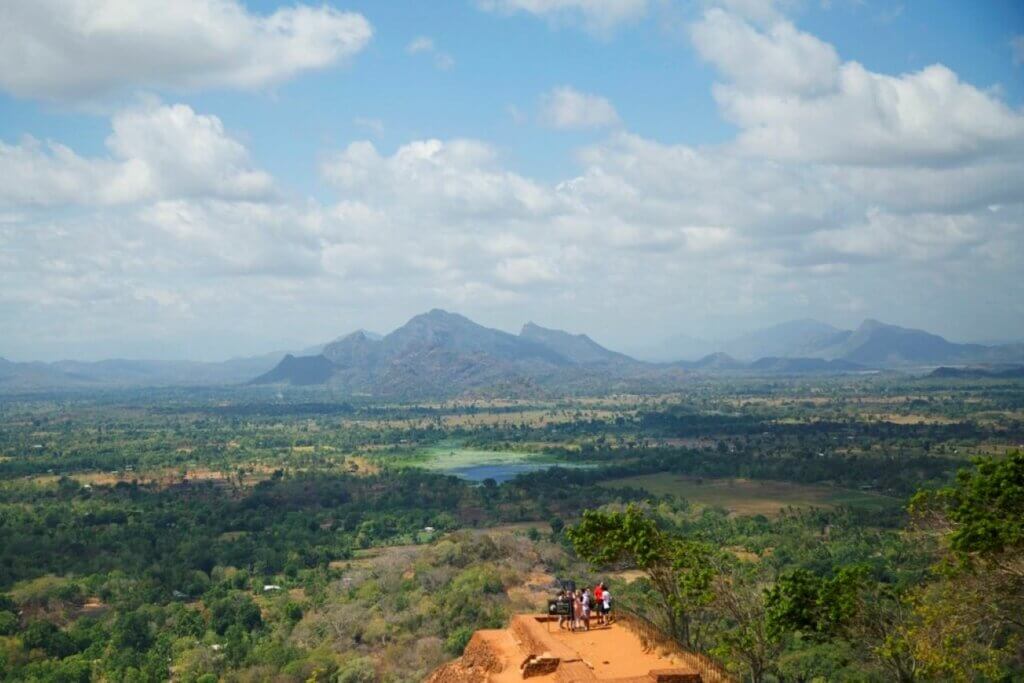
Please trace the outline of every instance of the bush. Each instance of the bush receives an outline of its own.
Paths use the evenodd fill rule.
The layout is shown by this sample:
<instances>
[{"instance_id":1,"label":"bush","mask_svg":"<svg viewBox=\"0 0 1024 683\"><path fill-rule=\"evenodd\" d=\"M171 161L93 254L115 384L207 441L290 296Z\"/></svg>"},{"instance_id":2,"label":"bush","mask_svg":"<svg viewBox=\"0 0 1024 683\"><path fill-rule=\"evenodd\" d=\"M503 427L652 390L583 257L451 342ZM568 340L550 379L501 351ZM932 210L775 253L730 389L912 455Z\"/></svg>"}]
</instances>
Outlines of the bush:
<instances>
[{"instance_id":1,"label":"bush","mask_svg":"<svg viewBox=\"0 0 1024 683\"><path fill-rule=\"evenodd\" d=\"M375 668L371 659L364 657L358 657L347 662L341 665L334 678L335 683L374 683L377 677Z\"/></svg>"},{"instance_id":2,"label":"bush","mask_svg":"<svg viewBox=\"0 0 1024 683\"><path fill-rule=\"evenodd\" d=\"M18 619L17 615L9 611L0 611L0 635L12 635L17 631L18 625Z\"/></svg>"},{"instance_id":3,"label":"bush","mask_svg":"<svg viewBox=\"0 0 1024 683\"><path fill-rule=\"evenodd\" d=\"M445 641L445 649L450 653L456 656L460 656L465 649L474 632L472 628L467 626L463 626L452 632Z\"/></svg>"}]
</instances>

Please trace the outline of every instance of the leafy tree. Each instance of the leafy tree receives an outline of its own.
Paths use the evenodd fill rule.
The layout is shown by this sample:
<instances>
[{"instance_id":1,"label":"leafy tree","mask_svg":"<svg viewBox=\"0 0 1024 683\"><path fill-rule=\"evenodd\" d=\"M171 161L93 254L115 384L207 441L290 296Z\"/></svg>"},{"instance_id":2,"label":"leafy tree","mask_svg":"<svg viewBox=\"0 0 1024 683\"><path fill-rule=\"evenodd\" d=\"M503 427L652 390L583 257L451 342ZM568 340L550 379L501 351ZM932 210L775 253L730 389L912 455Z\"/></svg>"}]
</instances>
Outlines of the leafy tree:
<instances>
[{"instance_id":1,"label":"leafy tree","mask_svg":"<svg viewBox=\"0 0 1024 683\"><path fill-rule=\"evenodd\" d=\"M12 635L17 631L18 625L18 618L15 613L8 611L0 611L0 635Z\"/></svg>"},{"instance_id":2,"label":"leafy tree","mask_svg":"<svg viewBox=\"0 0 1024 683\"><path fill-rule=\"evenodd\" d=\"M820 641L843 639L862 645L867 655L888 671L893 680L907 682L915 680L919 667L908 642L911 614L908 602L902 594L892 586L871 580L864 566L841 568L831 579L821 578L805 570L796 570L781 577L766 593L766 617L768 632L778 637L792 630Z\"/></svg>"},{"instance_id":3,"label":"leafy tree","mask_svg":"<svg viewBox=\"0 0 1024 683\"><path fill-rule=\"evenodd\" d=\"M346 662L340 666L333 678L334 683L374 683L377 679L377 674L371 659L364 657L356 657Z\"/></svg>"},{"instance_id":4,"label":"leafy tree","mask_svg":"<svg viewBox=\"0 0 1024 683\"><path fill-rule=\"evenodd\" d=\"M115 623L111 636L111 641L116 648L133 650L141 652L149 648L153 640L153 636L148 615L140 610L120 615Z\"/></svg>"},{"instance_id":5,"label":"leafy tree","mask_svg":"<svg viewBox=\"0 0 1024 683\"><path fill-rule=\"evenodd\" d=\"M766 601L760 578L756 572L734 571L727 575L721 572L714 581L714 607L727 619L728 625L721 633L716 650L744 663L749 672L752 683L762 683L769 672L774 669L783 647L782 639L766 618Z\"/></svg>"},{"instance_id":6,"label":"leafy tree","mask_svg":"<svg viewBox=\"0 0 1024 683\"><path fill-rule=\"evenodd\" d=\"M51 657L62 658L71 655L75 650L73 642L70 637L51 622L41 620L37 620L30 623L22 635L22 643L27 650L40 649Z\"/></svg>"},{"instance_id":7,"label":"leafy tree","mask_svg":"<svg viewBox=\"0 0 1024 683\"><path fill-rule=\"evenodd\" d=\"M935 491L922 492L913 497L910 508L916 524L927 533L938 533L944 540L945 554L935 568L938 580L915 591L914 602L917 620L910 632L914 653L930 674L955 680L967 680L978 677L998 678L1008 670L1024 670L1024 452L1012 452L1004 458L980 458L973 469L960 470L954 485Z\"/></svg>"},{"instance_id":8,"label":"leafy tree","mask_svg":"<svg viewBox=\"0 0 1024 683\"><path fill-rule=\"evenodd\" d=\"M566 533L578 555L595 567L629 565L644 571L656 590L668 632L688 647L700 650L705 623L701 618L713 598L712 581L715 574L711 550L706 544L678 537L661 530L655 521L636 506L630 504L624 512L587 510L577 525L568 529Z\"/></svg>"},{"instance_id":9,"label":"leafy tree","mask_svg":"<svg viewBox=\"0 0 1024 683\"><path fill-rule=\"evenodd\" d=\"M812 637L826 638L838 635L858 610L858 594L867 581L867 570L862 566L843 567L830 579L825 579L805 569L797 569L780 576L773 586L766 591L766 617L770 631L778 635L791 631L797 631Z\"/></svg>"},{"instance_id":10,"label":"leafy tree","mask_svg":"<svg viewBox=\"0 0 1024 683\"><path fill-rule=\"evenodd\" d=\"M467 626L463 626L452 631L448 636L445 642L445 649L453 655L457 656L462 654L470 640L474 632L474 628Z\"/></svg>"}]
</instances>

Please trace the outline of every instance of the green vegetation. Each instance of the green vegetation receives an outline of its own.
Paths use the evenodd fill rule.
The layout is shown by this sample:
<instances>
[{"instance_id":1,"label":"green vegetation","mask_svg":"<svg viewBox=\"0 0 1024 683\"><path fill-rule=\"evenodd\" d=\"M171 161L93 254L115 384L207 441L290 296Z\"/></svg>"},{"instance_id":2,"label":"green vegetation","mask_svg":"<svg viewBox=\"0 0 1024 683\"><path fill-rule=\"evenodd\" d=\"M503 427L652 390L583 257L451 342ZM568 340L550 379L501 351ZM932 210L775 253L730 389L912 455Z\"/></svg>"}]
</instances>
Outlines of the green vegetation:
<instances>
[{"instance_id":1,"label":"green vegetation","mask_svg":"<svg viewBox=\"0 0 1024 683\"><path fill-rule=\"evenodd\" d=\"M879 551L868 557L855 551L815 567L810 553L796 561L740 561L733 552L718 550L703 524L629 505L625 510L589 510L566 534L578 554L598 569L627 564L642 571L645 577L625 594L644 595L667 631L688 647L724 658L738 673L757 683L772 678L882 680L1008 680L1020 674L1024 665L1024 624L1019 617L1024 603L1024 453L1016 452L1002 460L980 459L974 469L961 471L954 486L918 494L911 505L917 524L900 534L889 532L876 540Z\"/></svg>"},{"instance_id":2,"label":"green vegetation","mask_svg":"<svg viewBox=\"0 0 1024 683\"><path fill-rule=\"evenodd\" d=\"M489 450L481 448L467 448L462 446L460 442L447 440L421 449L402 458L385 456L383 461L394 466L405 465L419 467L431 471L446 473L458 472L466 468L485 466L496 466L526 463L547 464L557 464L552 458L536 452L513 450Z\"/></svg>"},{"instance_id":3,"label":"green vegetation","mask_svg":"<svg viewBox=\"0 0 1024 683\"><path fill-rule=\"evenodd\" d=\"M641 489L655 496L673 496L701 505L722 508L736 514L774 516L791 507L822 507L827 508L848 507L860 510L885 510L900 506L900 500L878 494L821 485L798 484L787 482L727 478L723 479L704 479L666 473L658 473L611 480L600 484L608 487Z\"/></svg>"},{"instance_id":4,"label":"green vegetation","mask_svg":"<svg viewBox=\"0 0 1024 683\"><path fill-rule=\"evenodd\" d=\"M323 390L173 390L9 398L0 403L0 679L19 681L257 681L415 681L458 651L475 629L499 625L514 611L537 607L556 576L611 580L618 605L655 620L687 645L716 657L741 675L761 680L1008 680L1021 675L1021 455L1011 455L1024 441L1024 385L1012 382L875 377L695 381L686 393L385 403L336 397Z\"/></svg>"}]
</instances>

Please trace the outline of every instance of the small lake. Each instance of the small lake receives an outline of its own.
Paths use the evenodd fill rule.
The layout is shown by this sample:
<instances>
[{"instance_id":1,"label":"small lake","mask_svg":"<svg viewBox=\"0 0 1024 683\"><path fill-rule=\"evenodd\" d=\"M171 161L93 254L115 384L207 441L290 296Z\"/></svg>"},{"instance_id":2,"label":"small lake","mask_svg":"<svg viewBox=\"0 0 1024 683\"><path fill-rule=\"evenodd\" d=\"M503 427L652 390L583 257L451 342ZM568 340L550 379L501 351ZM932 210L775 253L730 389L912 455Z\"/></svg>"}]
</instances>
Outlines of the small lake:
<instances>
[{"instance_id":1,"label":"small lake","mask_svg":"<svg viewBox=\"0 0 1024 683\"><path fill-rule=\"evenodd\" d=\"M511 451L495 451L472 448L464 448L454 443L446 443L423 450L425 461L418 465L432 471L458 477L474 483L479 483L489 478L501 483L508 481L521 474L544 470L554 466L565 467L585 467L589 465L558 462L537 452Z\"/></svg>"},{"instance_id":2,"label":"small lake","mask_svg":"<svg viewBox=\"0 0 1024 683\"><path fill-rule=\"evenodd\" d=\"M444 473L478 483L488 478L495 480L499 484L512 479L518 475L547 469L556 465L549 463L511 462L509 463L472 465L440 470Z\"/></svg>"}]
</instances>

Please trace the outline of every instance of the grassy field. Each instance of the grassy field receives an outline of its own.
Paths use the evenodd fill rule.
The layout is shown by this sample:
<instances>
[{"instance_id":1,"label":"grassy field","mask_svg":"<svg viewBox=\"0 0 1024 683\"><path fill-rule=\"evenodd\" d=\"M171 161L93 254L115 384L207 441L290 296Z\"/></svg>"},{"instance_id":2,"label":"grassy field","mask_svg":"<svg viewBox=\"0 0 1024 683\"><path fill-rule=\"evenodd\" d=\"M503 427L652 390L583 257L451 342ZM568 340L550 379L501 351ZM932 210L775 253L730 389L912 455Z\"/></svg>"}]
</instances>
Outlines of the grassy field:
<instances>
[{"instance_id":1,"label":"grassy field","mask_svg":"<svg viewBox=\"0 0 1024 683\"><path fill-rule=\"evenodd\" d=\"M701 505L720 507L738 515L755 515L776 516L786 507L812 507L831 508L841 506L878 509L898 504L894 499L874 493L831 487L823 485L810 485L773 481L760 481L744 479L700 479L665 473L623 478L603 483L605 487L630 487L643 489L655 495L673 495Z\"/></svg>"},{"instance_id":2,"label":"grassy field","mask_svg":"<svg viewBox=\"0 0 1024 683\"><path fill-rule=\"evenodd\" d=\"M498 451L464 448L454 444L443 444L424 449L416 455L416 459L412 464L428 469L438 471L449 471L472 466L493 465L503 465L520 463L533 459L542 458L541 454L523 451Z\"/></svg>"}]
</instances>

